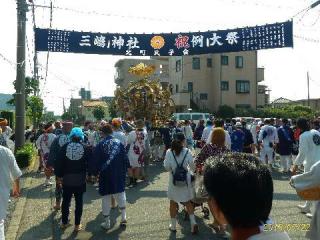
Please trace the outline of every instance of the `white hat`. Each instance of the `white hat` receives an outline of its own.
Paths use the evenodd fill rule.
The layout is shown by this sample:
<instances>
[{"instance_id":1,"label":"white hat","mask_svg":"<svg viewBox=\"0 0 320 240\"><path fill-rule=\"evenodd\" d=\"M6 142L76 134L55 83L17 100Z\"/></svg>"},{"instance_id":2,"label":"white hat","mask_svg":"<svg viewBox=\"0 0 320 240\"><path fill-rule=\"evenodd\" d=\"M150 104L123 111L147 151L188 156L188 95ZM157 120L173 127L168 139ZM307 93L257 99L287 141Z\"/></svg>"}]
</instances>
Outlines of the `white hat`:
<instances>
[{"instance_id":1,"label":"white hat","mask_svg":"<svg viewBox=\"0 0 320 240\"><path fill-rule=\"evenodd\" d=\"M235 127L242 127L242 126L241 122L236 122Z\"/></svg>"}]
</instances>

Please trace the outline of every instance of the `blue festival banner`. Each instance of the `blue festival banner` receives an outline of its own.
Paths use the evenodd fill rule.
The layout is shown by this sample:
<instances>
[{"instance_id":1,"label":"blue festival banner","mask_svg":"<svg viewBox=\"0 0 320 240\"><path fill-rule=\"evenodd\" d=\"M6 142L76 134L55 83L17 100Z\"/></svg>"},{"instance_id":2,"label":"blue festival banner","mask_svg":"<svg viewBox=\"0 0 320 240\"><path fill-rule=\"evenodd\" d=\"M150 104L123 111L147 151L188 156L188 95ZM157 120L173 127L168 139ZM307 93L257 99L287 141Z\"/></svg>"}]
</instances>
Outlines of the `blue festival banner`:
<instances>
[{"instance_id":1,"label":"blue festival banner","mask_svg":"<svg viewBox=\"0 0 320 240\"><path fill-rule=\"evenodd\" d=\"M43 29L35 28L35 39L36 51L64 52L75 53L98 54L120 55L133 56L170 56L195 55L213 53L234 52L289 47L293 47L293 24L291 20L287 22L259 26L239 28L230 30L222 30L202 32L147 34L131 34L109 33L103 33L81 32L62 30Z\"/></svg>"}]
</instances>

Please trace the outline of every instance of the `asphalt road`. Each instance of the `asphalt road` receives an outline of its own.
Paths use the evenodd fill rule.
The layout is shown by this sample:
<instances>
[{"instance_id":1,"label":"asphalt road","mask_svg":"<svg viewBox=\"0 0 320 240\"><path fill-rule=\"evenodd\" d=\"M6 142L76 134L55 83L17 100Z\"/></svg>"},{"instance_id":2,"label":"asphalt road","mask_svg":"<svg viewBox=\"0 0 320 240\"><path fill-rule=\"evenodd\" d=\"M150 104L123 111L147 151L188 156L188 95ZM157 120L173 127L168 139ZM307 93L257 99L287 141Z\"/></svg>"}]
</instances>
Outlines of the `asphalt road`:
<instances>
[{"instance_id":1,"label":"asphalt road","mask_svg":"<svg viewBox=\"0 0 320 240\"><path fill-rule=\"evenodd\" d=\"M166 197L166 192L168 181L168 173L164 171L160 162L150 166L150 182L140 182L137 187L133 188L127 189L127 210L128 224L125 229L119 227L120 213L117 209L111 211L111 218L113 227L107 232L100 227L100 223L104 220L101 214L101 200L96 188L88 184L87 191L84 196L84 208L82 220L84 230L75 235L72 226L63 231L59 228L61 214L52 211L53 199L54 198L53 189L43 188L44 179L42 175L35 174L33 185L29 190L28 198L20 226L17 239L29 240L34 239L104 239L112 240L121 239L220 239L208 225L210 220L204 219L200 209L196 210L197 221L200 227L200 233L196 236L191 236L189 222L183 220L183 214L179 215L179 223L177 233L173 234L168 230L169 220L169 212L168 210L169 202ZM274 198L271 218L274 223L311 223L309 219L299 212L296 206L301 203L295 192L288 184L288 177L274 171ZM292 239L304 239L305 232L301 230L287 232ZM71 214L71 223L74 223L72 212ZM73 212L74 206L72 203L71 211Z\"/></svg>"}]
</instances>

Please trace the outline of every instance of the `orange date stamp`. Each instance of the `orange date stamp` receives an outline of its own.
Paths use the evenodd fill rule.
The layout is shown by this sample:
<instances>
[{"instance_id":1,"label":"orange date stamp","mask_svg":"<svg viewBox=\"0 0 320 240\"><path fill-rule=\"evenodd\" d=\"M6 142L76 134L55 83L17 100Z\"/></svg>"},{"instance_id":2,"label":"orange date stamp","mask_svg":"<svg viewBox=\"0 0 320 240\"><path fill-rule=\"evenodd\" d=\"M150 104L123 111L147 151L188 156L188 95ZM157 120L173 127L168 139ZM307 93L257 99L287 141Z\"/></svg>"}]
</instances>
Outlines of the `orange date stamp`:
<instances>
[{"instance_id":1,"label":"orange date stamp","mask_svg":"<svg viewBox=\"0 0 320 240\"><path fill-rule=\"evenodd\" d=\"M284 231L288 232L297 231L309 231L310 229L310 224L308 223L288 223L284 224L280 223L281 224L264 224L264 231L280 231L280 232Z\"/></svg>"}]
</instances>

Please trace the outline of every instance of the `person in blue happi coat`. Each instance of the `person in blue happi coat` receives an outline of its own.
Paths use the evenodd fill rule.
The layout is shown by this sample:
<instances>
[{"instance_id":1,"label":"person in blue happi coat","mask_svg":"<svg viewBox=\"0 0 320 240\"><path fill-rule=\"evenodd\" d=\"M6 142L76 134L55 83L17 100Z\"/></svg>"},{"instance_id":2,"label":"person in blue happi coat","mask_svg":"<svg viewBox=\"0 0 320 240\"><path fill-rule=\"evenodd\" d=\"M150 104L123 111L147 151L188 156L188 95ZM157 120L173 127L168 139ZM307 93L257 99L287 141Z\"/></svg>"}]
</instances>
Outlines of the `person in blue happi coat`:
<instances>
[{"instance_id":1,"label":"person in blue happi coat","mask_svg":"<svg viewBox=\"0 0 320 240\"><path fill-rule=\"evenodd\" d=\"M113 131L111 124L107 124L100 128L100 133L103 138L103 140L96 146L94 154L96 160L97 170L99 173L99 192L102 197L102 210L105 220L101 225L101 227L107 230L111 228L110 221L111 197L114 196L116 200L121 211L121 219L120 226L125 226L127 222L126 215L126 208L125 210L126 202L125 188L126 176L127 169L129 166L129 162L128 157L123 144L117 139L112 136Z\"/></svg>"}]
</instances>

